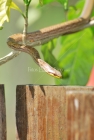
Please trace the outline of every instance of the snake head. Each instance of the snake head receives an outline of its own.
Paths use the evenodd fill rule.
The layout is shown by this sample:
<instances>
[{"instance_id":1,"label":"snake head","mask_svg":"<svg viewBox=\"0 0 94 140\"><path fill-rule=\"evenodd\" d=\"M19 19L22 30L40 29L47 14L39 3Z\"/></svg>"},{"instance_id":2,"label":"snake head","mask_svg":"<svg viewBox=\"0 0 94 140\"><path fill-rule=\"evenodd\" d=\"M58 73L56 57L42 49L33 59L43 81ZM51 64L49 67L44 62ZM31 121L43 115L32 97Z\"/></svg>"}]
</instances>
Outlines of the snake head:
<instances>
[{"instance_id":1,"label":"snake head","mask_svg":"<svg viewBox=\"0 0 94 140\"><path fill-rule=\"evenodd\" d=\"M13 38L9 37L7 40L7 42L8 46L12 48L15 44L15 40Z\"/></svg>"},{"instance_id":2,"label":"snake head","mask_svg":"<svg viewBox=\"0 0 94 140\"><path fill-rule=\"evenodd\" d=\"M46 62L41 59L39 59L37 60L40 67L47 73L52 76L56 78L62 78L62 76L61 72L57 70L51 66Z\"/></svg>"},{"instance_id":3,"label":"snake head","mask_svg":"<svg viewBox=\"0 0 94 140\"><path fill-rule=\"evenodd\" d=\"M22 34L15 34L13 35L9 37L8 36L7 42L8 46L12 48L13 49L19 49L21 45L22 46L23 45L22 40Z\"/></svg>"}]
</instances>

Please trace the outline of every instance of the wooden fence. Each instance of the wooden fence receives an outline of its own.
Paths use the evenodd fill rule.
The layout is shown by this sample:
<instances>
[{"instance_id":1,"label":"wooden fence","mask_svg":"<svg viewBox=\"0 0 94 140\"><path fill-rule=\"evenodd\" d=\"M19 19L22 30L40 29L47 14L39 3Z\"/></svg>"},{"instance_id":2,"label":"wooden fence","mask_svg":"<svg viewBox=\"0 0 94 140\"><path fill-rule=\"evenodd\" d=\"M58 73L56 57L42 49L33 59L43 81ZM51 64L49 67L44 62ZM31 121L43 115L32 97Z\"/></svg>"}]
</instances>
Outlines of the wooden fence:
<instances>
[{"instance_id":1,"label":"wooden fence","mask_svg":"<svg viewBox=\"0 0 94 140\"><path fill-rule=\"evenodd\" d=\"M4 86L5 85L0 85L0 140L6 140L6 113L5 100Z\"/></svg>"},{"instance_id":2,"label":"wooden fence","mask_svg":"<svg viewBox=\"0 0 94 140\"><path fill-rule=\"evenodd\" d=\"M16 87L16 125L17 131L16 140L94 140L94 88L92 87L74 87L52 86L43 86L25 85L21 85ZM5 113L6 111L5 107L4 86L0 84L0 140L7 140L6 135L6 117Z\"/></svg>"}]
</instances>

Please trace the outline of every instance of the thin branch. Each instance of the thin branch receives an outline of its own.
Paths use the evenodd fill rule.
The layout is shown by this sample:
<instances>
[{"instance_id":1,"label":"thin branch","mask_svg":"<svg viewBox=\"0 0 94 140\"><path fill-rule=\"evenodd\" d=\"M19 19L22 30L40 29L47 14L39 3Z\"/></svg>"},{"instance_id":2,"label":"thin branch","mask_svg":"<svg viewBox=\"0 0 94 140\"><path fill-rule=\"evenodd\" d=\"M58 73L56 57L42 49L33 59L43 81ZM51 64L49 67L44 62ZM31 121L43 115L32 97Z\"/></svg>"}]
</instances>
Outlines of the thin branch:
<instances>
[{"instance_id":1,"label":"thin branch","mask_svg":"<svg viewBox=\"0 0 94 140\"><path fill-rule=\"evenodd\" d=\"M28 14L29 6L31 2L31 0L29 0L27 5L25 5L25 16L24 20L25 20L23 32L23 36L22 41L23 39L23 45L26 45L26 38L28 27Z\"/></svg>"},{"instance_id":2,"label":"thin branch","mask_svg":"<svg viewBox=\"0 0 94 140\"><path fill-rule=\"evenodd\" d=\"M24 20L25 20L23 32L23 45L26 45L26 37L28 25L28 11L31 0L30 0L28 5L25 5L25 13ZM21 52L17 51L13 51L11 52L7 55L2 58L0 58L0 65L4 64L5 63L18 56Z\"/></svg>"},{"instance_id":3,"label":"thin branch","mask_svg":"<svg viewBox=\"0 0 94 140\"><path fill-rule=\"evenodd\" d=\"M26 45L26 37L28 26L28 11L29 5L25 5L25 16L24 20L25 20L23 32L23 39L22 37L23 41L23 45Z\"/></svg>"},{"instance_id":4,"label":"thin branch","mask_svg":"<svg viewBox=\"0 0 94 140\"><path fill-rule=\"evenodd\" d=\"M4 64L14 58L18 56L21 52L17 51L13 51L11 52L7 55L1 58L0 61L0 65Z\"/></svg>"},{"instance_id":5,"label":"thin branch","mask_svg":"<svg viewBox=\"0 0 94 140\"><path fill-rule=\"evenodd\" d=\"M4 64L17 56L22 52L16 51L12 51L14 52L11 52L7 55L2 58L0 58L0 65ZM82 30L89 27L94 26L94 18L92 18L89 23L88 23L80 28L78 29L81 30ZM25 20L24 31L23 31L26 35L27 29L28 23L27 25L28 21L28 18L25 18ZM23 38L23 40L24 40L24 39Z\"/></svg>"}]
</instances>

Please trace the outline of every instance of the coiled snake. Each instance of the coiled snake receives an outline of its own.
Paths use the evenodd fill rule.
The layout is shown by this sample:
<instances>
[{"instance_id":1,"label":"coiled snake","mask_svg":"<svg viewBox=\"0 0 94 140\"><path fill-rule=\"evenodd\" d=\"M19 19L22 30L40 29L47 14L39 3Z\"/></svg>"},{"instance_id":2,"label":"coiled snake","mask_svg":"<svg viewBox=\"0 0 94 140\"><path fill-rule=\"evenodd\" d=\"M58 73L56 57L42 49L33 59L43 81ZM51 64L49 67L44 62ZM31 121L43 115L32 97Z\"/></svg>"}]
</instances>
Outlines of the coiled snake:
<instances>
[{"instance_id":1,"label":"coiled snake","mask_svg":"<svg viewBox=\"0 0 94 140\"><path fill-rule=\"evenodd\" d=\"M31 55L35 61L44 71L53 76L59 78L63 78L61 72L57 70L52 67L46 62L41 59L39 54L37 50L33 47L39 45L46 43L54 38L56 38L62 35L63 35L76 32L82 29L80 28L89 22L91 13L93 8L94 2L94 0L86 0L85 3L83 10L79 18L59 24L49 27L42 29L41 30L29 33L27 33L26 38L26 45L23 45L23 34L20 33L12 35L8 38L7 43L9 47L15 50L25 52Z\"/></svg>"}]
</instances>

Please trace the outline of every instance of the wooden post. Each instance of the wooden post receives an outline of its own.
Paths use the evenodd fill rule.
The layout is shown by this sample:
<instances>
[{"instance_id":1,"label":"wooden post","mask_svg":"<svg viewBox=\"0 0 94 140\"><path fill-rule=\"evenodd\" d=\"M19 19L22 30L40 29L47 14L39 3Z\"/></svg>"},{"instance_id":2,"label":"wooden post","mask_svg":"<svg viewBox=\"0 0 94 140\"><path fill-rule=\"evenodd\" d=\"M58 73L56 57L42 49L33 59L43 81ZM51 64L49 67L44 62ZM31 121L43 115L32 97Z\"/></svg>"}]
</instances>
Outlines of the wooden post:
<instances>
[{"instance_id":1,"label":"wooden post","mask_svg":"<svg viewBox=\"0 0 94 140\"><path fill-rule=\"evenodd\" d=\"M6 140L6 114L5 101L5 96L4 89L4 85L0 85L0 140Z\"/></svg>"},{"instance_id":2,"label":"wooden post","mask_svg":"<svg viewBox=\"0 0 94 140\"><path fill-rule=\"evenodd\" d=\"M68 131L67 135L67 139L70 140L93 140L94 138L94 88L92 87L67 87L66 89L67 99L66 97L67 103L67 133Z\"/></svg>"},{"instance_id":3,"label":"wooden post","mask_svg":"<svg viewBox=\"0 0 94 140\"><path fill-rule=\"evenodd\" d=\"M92 87L73 87L53 86L39 86L27 85L25 86L17 86L16 97L16 116L17 136L17 140L93 140L94 138L94 88Z\"/></svg>"},{"instance_id":4,"label":"wooden post","mask_svg":"<svg viewBox=\"0 0 94 140\"><path fill-rule=\"evenodd\" d=\"M30 85L32 86L27 85L25 86L17 86L16 97L16 117L17 135L17 140L66 140L66 95L65 88L60 86L36 86Z\"/></svg>"}]
</instances>

